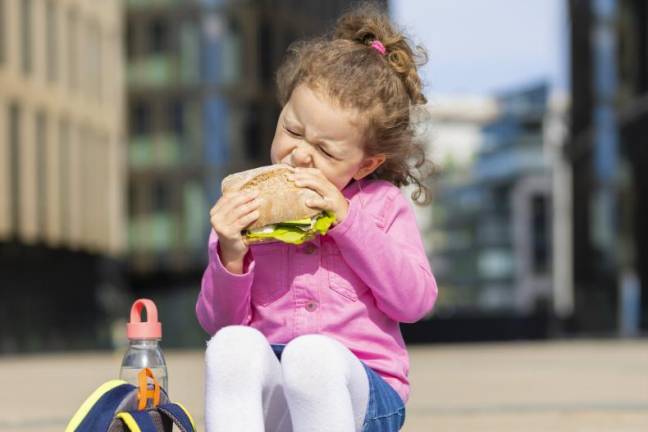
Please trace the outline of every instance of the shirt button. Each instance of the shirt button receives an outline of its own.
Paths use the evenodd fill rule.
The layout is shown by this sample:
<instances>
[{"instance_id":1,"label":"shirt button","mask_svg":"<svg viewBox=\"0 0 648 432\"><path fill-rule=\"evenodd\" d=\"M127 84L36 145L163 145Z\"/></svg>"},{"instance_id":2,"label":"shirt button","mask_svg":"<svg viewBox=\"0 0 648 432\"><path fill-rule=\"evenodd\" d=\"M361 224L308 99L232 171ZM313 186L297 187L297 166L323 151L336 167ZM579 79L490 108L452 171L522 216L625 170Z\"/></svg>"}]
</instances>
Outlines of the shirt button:
<instances>
[{"instance_id":1,"label":"shirt button","mask_svg":"<svg viewBox=\"0 0 648 432\"><path fill-rule=\"evenodd\" d=\"M308 243L305 247L304 245L303 251L307 254L312 254L316 251L317 247L313 244L312 243Z\"/></svg>"},{"instance_id":2,"label":"shirt button","mask_svg":"<svg viewBox=\"0 0 648 432\"><path fill-rule=\"evenodd\" d=\"M317 302L313 301L308 301L310 302L306 303L305 308L307 311L312 312L316 310L318 306Z\"/></svg>"}]
</instances>

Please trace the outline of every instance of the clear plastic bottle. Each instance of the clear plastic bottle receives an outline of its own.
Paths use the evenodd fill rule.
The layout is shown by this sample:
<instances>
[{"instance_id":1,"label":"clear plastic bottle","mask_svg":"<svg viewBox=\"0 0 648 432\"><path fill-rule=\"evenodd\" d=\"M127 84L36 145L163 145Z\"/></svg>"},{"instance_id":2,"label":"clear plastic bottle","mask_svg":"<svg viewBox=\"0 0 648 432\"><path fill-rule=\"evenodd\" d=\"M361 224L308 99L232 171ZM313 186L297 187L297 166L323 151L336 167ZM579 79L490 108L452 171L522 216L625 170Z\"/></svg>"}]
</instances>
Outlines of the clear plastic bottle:
<instances>
[{"instance_id":1,"label":"clear plastic bottle","mask_svg":"<svg viewBox=\"0 0 648 432\"><path fill-rule=\"evenodd\" d=\"M146 299L138 299L133 304L131 308L130 321L127 325L127 334L129 341L129 346L123 358L120 373L120 378L134 385L138 385L138 374L142 368L150 368L157 380L168 394L168 379L166 362L159 344L162 336L161 324L158 320L157 309L153 301ZM141 313L143 308L146 308L147 321L141 322Z\"/></svg>"}]
</instances>

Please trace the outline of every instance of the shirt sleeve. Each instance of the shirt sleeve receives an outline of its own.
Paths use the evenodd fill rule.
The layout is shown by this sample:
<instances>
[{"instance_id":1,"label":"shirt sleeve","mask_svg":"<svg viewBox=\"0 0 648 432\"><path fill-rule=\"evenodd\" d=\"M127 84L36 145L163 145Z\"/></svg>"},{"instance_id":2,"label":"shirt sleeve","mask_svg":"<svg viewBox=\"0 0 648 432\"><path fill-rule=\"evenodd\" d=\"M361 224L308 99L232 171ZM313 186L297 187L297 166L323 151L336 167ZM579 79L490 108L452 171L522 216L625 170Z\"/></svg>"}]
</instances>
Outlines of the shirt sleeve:
<instances>
[{"instance_id":1,"label":"shirt sleeve","mask_svg":"<svg viewBox=\"0 0 648 432\"><path fill-rule=\"evenodd\" d=\"M196 306L197 319L204 330L213 335L221 328L230 325L249 324L251 320L251 289L254 272L254 262L250 251L245 255L243 266L243 274L234 274L228 271L221 262L218 250L218 237L212 229L209 239L208 248L208 265L203 275L201 287Z\"/></svg>"},{"instance_id":2,"label":"shirt sleeve","mask_svg":"<svg viewBox=\"0 0 648 432\"><path fill-rule=\"evenodd\" d=\"M386 199L386 204L383 210L384 230L379 227L372 216L360 208L359 200L351 200L347 217L328 232L336 242L344 258L357 274L371 289L379 308L391 318L397 321L409 323L417 321L423 317L432 309L437 297L437 285L429 264L411 205L397 188Z\"/></svg>"}]
</instances>

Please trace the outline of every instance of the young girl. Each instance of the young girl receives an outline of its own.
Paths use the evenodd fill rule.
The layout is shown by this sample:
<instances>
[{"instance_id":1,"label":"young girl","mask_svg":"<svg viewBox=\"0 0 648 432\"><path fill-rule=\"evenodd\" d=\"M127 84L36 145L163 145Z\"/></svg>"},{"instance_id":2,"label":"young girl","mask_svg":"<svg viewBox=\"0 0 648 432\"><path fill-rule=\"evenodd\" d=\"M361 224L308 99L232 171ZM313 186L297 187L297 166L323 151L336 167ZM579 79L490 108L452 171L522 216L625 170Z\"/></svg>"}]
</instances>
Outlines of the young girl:
<instances>
[{"instance_id":1,"label":"young girl","mask_svg":"<svg viewBox=\"0 0 648 432\"><path fill-rule=\"evenodd\" d=\"M299 246L276 242L246 246L239 233L259 216L256 196L239 192L222 196L211 210L212 232L208 244L209 258L196 308L199 323L212 336L206 351L206 426L208 431L254 432L259 431L398 431L403 424L409 391L407 353L398 322L416 322L428 313L436 300L437 287L423 248L412 208L398 187L414 183L418 186L415 200L424 195L429 202L429 191L407 163L418 157L417 169L426 162L422 146L415 142L411 114L412 108L425 103L414 54L403 35L395 31L385 14L371 6L363 6L341 17L331 35L293 45L278 73L281 112L271 150L271 162L294 166L294 179L298 186L311 188L322 197L307 205L336 214L337 221L327 234Z\"/></svg>"}]
</instances>

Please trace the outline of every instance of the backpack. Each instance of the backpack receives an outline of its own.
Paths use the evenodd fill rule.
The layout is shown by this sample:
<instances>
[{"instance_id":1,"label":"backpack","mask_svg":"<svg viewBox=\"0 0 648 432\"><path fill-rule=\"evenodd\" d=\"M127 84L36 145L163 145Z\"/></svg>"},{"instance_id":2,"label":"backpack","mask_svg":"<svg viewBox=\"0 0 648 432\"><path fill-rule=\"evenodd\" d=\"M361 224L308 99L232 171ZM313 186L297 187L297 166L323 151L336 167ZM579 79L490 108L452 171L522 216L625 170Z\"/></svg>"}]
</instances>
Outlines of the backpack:
<instances>
[{"instance_id":1,"label":"backpack","mask_svg":"<svg viewBox=\"0 0 648 432\"><path fill-rule=\"evenodd\" d=\"M174 424L182 432L195 432L195 425L188 411L180 404L171 402L166 392L158 383L150 369L146 368L140 371L138 375L138 387L121 380L111 380L98 387L85 401L73 416L64 432L172 432ZM152 385L147 379L152 378Z\"/></svg>"}]
</instances>

